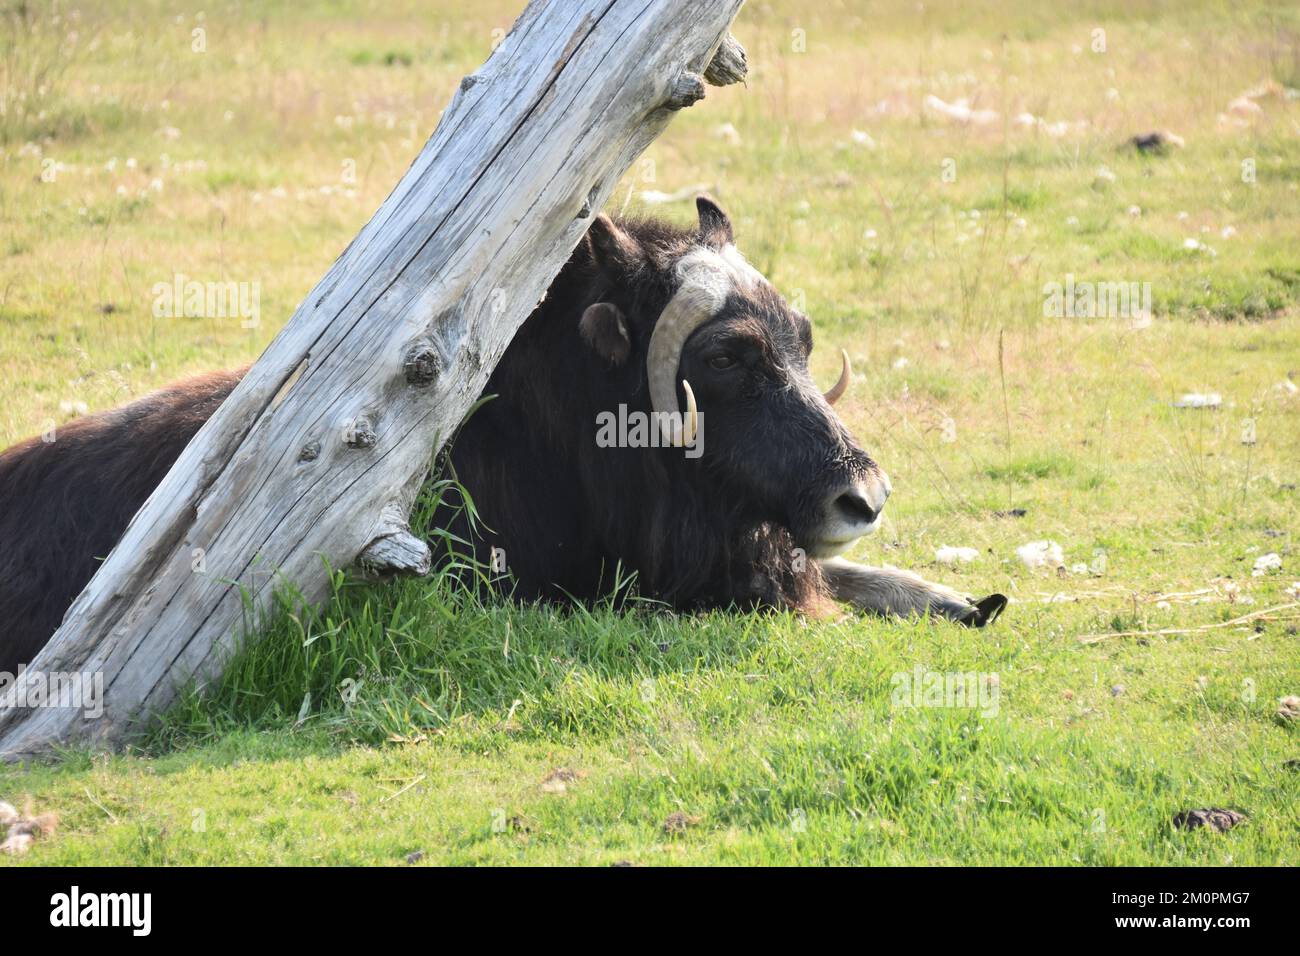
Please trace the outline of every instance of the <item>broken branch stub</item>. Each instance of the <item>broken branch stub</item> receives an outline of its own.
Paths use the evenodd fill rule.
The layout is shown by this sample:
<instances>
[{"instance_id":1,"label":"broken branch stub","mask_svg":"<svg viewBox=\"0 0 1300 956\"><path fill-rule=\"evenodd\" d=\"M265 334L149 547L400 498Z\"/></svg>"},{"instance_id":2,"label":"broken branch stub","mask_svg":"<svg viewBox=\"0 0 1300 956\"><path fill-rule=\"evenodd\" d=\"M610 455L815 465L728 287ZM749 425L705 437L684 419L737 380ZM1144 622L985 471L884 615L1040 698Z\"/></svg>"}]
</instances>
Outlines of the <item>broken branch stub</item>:
<instances>
[{"instance_id":1,"label":"broken branch stub","mask_svg":"<svg viewBox=\"0 0 1300 956\"><path fill-rule=\"evenodd\" d=\"M713 86L724 86L743 81L747 75L747 57L745 49L729 32L723 39L704 72L704 79Z\"/></svg>"}]
</instances>

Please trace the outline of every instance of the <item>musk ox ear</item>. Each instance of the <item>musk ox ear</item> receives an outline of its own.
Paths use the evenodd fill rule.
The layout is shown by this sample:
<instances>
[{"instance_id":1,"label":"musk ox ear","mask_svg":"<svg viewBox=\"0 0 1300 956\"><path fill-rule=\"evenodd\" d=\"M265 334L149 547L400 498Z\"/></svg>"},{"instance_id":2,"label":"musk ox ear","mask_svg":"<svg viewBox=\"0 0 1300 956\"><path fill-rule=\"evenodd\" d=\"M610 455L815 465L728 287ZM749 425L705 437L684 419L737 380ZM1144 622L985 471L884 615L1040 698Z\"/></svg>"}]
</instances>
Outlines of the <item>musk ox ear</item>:
<instances>
[{"instance_id":1,"label":"musk ox ear","mask_svg":"<svg viewBox=\"0 0 1300 956\"><path fill-rule=\"evenodd\" d=\"M606 215L602 213L596 216L588 230L586 237L594 260L604 271L620 273L640 266L645 258L645 253L639 242L616 224Z\"/></svg>"},{"instance_id":2,"label":"musk ox ear","mask_svg":"<svg viewBox=\"0 0 1300 956\"><path fill-rule=\"evenodd\" d=\"M707 195L701 194L696 200L699 219L699 232L701 243L717 250L734 242L733 228L729 217L716 201Z\"/></svg>"},{"instance_id":3,"label":"musk ox ear","mask_svg":"<svg viewBox=\"0 0 1300 956\"><path fill-rule=\"evenodd\" d=\"M583 338L592 349L611 365L620 367L631 352L630 336L622 311L610 302L598 302L588 307L584 312L580 321L580 331Z\"/></svg>"}]
</instances>

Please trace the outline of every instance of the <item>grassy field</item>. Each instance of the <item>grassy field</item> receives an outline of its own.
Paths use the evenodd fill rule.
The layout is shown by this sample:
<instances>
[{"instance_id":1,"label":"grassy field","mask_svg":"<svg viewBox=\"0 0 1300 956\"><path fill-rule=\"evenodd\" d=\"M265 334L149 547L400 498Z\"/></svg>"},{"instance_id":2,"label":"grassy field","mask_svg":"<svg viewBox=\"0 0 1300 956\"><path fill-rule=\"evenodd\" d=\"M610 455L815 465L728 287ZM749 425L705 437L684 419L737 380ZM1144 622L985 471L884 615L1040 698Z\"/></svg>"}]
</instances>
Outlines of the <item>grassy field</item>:
<instances>
[{"instance_id":1,"label":"grassy field","mask_svg":"<svg viewBox=\"0 0 1300 956\"><path fill-rule=\"evenodd\" d=\"M707 186L733 214L742 251L815 320L817 376L830 385L844 346L859 373L840 413L895 484L885 527L853 555L1015 600L997 626L977 633L942 623L718 614L697 617L482 606L437 579L378 590L343 584L318 621L283 616L213 689L191 694L128 756L70 753L50 765L0 768L0 799L61 815L57 832L11 863L877 863L1300 864L1300 722L1279 715L1279 698L1300 692L1300 526L1300 70L1300 12L1279 4L1200 2L750 2L733 29L750 51L752 78L684 112L627 176L611 206L687 220L694 206L663 196ZM0 445L141 394L189 372L250 362L407 169L461 76L479 65L521 2L90 3L73 10L3 0L0 153ZM177 277L256 284L259 319L155 317L154 286ZM1149 282L1152 315L1050 316L1046 285ZM997 693L990 707L906 706L894 675L968 674ZM1243 811L1247 821L1226 833L1174 829L1175 812L1212 805ZM1060 543L1064 571L1028 568L1016 548L1039 539ZM1183 139L1161 155L1142 155L1125 141L1158 128ZM1219 408L1175 408L1184 393L1219 394ZM970 564L939 564L943 545L976 548ZM1282 566L1254 575L1254 562L1272 553Z\"/></svg>"}]
</instances>

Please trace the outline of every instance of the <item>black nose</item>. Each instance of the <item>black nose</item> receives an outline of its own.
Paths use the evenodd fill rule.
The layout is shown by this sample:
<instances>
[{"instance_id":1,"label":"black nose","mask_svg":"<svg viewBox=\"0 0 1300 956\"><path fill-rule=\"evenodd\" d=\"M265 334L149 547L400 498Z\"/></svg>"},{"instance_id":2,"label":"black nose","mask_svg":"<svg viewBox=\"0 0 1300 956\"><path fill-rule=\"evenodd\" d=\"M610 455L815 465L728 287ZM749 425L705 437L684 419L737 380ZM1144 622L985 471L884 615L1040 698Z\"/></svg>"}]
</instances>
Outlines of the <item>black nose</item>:
<instances>
[{"instance_id":1,"label":"black nose","mask_svg":"<svg viewBox=\"0 0 1300 956\"><path fill-rule=\"evenodd\" d=\"M843 493L836 499L834 504L844 517L855 523L860 522L870 524L877 516L877 511L872 507L865 494L860 489L855 487Z\"/></svg>"}]
</instances>

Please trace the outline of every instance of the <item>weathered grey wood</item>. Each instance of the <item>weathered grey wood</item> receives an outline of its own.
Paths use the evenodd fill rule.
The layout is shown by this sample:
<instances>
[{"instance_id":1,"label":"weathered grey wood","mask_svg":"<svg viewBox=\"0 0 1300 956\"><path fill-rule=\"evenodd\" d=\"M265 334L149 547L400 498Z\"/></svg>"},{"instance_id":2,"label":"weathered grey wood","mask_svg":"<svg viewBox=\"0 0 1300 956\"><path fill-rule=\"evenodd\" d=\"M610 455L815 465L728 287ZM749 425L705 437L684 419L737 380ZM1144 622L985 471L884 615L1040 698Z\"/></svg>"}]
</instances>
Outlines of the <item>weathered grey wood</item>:
<instances>
[{"instance_id":1,"label":"weathered grey wood","mask_svg":"<svg viewBox=\"0 0 1300 956\"><path fill-rule=\"evenodd\" d=\"M423 576L431 569L432 554L428 544L411 533L407 521L407 513L402 509L408 499L402 497L401 504L392 503L385 508L374 538L367 544L358 557L357 565L363 573L373 576L383 577L395 575Z\"/></svg>"},{"instance_id":2,"label":"weathered grey wood","mask_svg":"<svg viewBox=\"0 0 1300 956\"><path fill-rule=\"evenodd\" d=\"M718 86L728 85L743 81L747 74L747 57L745 49L733 36L727 34L713 55L705 70L704 77L708 83Z\"/></svg>"},{"instance_id":3,"label":"weathered grey wood","mask_svg":"<svg viewBox=\"0 0 1300 956\"><path fill-rule=\"evenodd\" d=\"M58 632L28 670L103 673L105 714L95 721L72 709L15 709L16 686L0 704L0 756L14 759L65 742L120 743L141 717L168 705L186 678L213 678L239 637L246 594L260 610L280 583L291 582L308 602L327 595L327 568L360 563L378 573L421 572L429 550L406 530L406 516L434 451L462 419L523 319L534 307L620 176L677 110L704 95L701 80L743 0L533 0L482 69L464 79L433 135L388 199L325 275L221 408L197 435L70 610ZM737 47L730 43L718 76L736 78Z\"/></svg>"}]
</instances>

